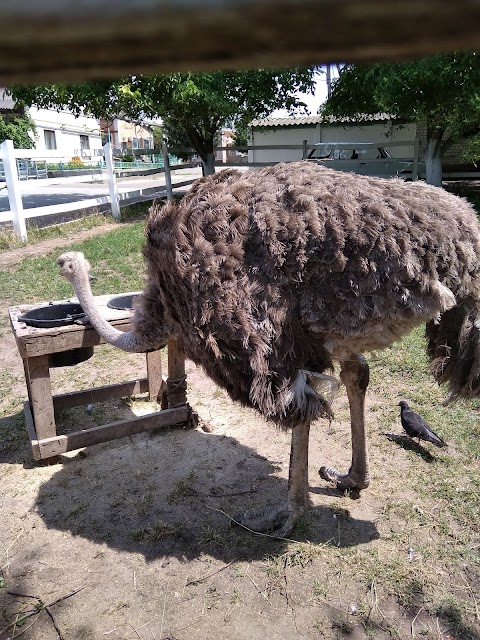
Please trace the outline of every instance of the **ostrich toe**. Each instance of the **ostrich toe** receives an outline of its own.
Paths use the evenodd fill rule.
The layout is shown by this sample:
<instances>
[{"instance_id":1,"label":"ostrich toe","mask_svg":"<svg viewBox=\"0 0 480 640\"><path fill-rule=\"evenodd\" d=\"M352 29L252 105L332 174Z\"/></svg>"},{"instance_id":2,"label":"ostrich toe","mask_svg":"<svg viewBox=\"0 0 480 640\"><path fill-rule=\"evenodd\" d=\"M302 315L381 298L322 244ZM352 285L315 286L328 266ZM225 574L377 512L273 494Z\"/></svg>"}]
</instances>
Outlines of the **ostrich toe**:
<instances>
[{"instance_id":1,"label":"ostrich toe","mask_svg":"<svg viewBox=\"0 0 480 640\"><path fill-rule=\"evenodd\" d=\"M326 481L336 483L337 489L344 491L348 490L356 492L359 492L369 486L369 481L368 477L360 477L352 472L352 470L345 474L338 471L335 468L323 466L319 470L320 477Z\"/></svg>"}]
</instances>

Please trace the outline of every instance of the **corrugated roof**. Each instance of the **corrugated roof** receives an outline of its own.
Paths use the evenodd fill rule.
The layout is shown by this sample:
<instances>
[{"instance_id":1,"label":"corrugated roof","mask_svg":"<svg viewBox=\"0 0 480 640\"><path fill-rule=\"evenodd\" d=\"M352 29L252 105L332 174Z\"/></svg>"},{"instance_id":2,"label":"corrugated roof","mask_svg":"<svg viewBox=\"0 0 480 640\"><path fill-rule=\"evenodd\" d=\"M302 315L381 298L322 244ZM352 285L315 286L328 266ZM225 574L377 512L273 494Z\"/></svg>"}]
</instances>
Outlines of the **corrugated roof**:
<instances>
[{"instance_id":1,"label":"corrugated roof","mask_svg":"<svg viewBox=\"0 0 480 640\"><path fill-rule=\"evenodd\" d=\"M5 88L0 87L0 110L4 111L5 110L13 110L15 107L15 100L13 100L7 92Z\"/></svg>"},{"instance_id":2,"label":"corrugated roof","mask_svg":"<svg viewBox=\"0 0 480 640\"><path fill-rule=\"evenodd\" d=\"M394 118L388 114L384 113L376 114L363 114L355 118L351 117L326 116L320 115L299 116L283 117L268 117L255 119L251 121L250 126L255 127L283 127L305 125L330 124L353 123L384 121L393 120Z\"/></svg>"},{"instance_id":3,"label":"corrugated roof","mask_svg":"<svg viewBox=\"0 0 480 640\"><path fill-rule=\"evenodd\" d=\"M322 120L320 115L312 115L310 116L302 116L280 117L270 117L254 119L250 124L250 126L258 127L267 126L276 126L278 127L285 126L312 125L319 124Z\"/></svg>"}]
</instances>

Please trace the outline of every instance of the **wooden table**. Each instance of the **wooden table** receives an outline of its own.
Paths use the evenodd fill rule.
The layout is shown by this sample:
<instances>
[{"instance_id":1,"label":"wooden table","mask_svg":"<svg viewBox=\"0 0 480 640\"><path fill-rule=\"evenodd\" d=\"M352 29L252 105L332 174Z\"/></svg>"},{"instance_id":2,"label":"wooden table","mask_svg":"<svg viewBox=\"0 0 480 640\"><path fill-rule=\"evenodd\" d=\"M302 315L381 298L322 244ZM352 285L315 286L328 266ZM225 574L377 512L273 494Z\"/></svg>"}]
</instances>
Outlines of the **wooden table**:
<instances>
[{"instance_id":1,"label":"wooden table","mask_svg":"<svg viewBox=\"0 0 480 640\"><path fill-rule=\"evenodd\" d=\"M29 401L24 403L25 420L35 460L51 459L64 452L157 428L190 421L191 411L186 401L186 383L184 357L182 350L175 340L168 341L168 379L162 377L161 351L146 353L147 377L139 379L53 396L51 385L49 355L86 347L93 347L105 343L88 321L54 328L34 328L18 320L26 311L49 304L49 302L32 305L20 305L9 308L10 321L20 355L23 361ZM79 430L65 435L58 434L55 419L55 409L92 404L116 398L148 392L151 400L162 401L162 410L146 415L109 423L97 427ZM111 324L121 331L131 330L132 310L111 310L106 304L115 295L104 295L95 298L100 311ZM121 362L122 352L118 350L118 356ZM77 302L73 299L60 302Z\"/></svg>"}]
</instances>

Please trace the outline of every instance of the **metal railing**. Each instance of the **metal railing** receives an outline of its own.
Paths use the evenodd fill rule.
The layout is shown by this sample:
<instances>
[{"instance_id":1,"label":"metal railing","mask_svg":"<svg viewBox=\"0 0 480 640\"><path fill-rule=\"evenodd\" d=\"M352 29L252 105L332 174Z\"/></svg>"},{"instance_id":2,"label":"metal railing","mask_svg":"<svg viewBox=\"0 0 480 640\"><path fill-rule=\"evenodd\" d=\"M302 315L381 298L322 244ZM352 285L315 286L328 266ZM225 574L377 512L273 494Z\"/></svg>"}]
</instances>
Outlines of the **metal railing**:
<instances>
[{"instance_id":1,"label":"metal railing","mask_svg":"<svg viewBox=\"0 0 480 640\"><path fill-rule=\"evenodd\" d=\"M44 161L27 160L18 158L16 161L18 176L20 180L39 179L48 177L47 163ZM5 182L5 169L2 161L0 159L0 181Z\"/></svg>"}]
</instances>

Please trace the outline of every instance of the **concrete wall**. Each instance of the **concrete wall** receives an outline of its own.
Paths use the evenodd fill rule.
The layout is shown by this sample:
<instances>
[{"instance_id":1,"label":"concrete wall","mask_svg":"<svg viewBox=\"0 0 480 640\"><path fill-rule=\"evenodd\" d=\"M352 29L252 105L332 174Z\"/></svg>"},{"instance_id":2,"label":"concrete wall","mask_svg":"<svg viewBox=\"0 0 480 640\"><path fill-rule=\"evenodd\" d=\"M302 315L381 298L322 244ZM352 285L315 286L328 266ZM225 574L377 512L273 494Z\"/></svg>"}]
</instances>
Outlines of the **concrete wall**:
<instances>
[{"instance_id":1,"label":"concrete wall","mask_svg":"<svg viewBox=\"0 0 480 640\"><path fill-rule=\"evenodd\" d=\"M303 126L278 127L274 129L266 128L256 129L252 129L249 142L249 146L265 145L279 145L283 144L294 145L302 145L304 140L308 140L308 144L314 144L320 141L319 134L319 125ZM248 152L248 162L277 162L302 160L302 149L295 150L283 149L276 150L257 150Z\"/></svg>"},{"instance_id":2,"label":"concrete wall","mask_svg":"<svg viewBox=\"0 0 480 640\"><path fill-rule=\"evenodd\" d=\"M384 123L376 123L363 126L354 126L322 125L320 129L320 142L386 142L384 143L406 141L411 143L415 140L416 130L416 124L410 124L399 126L394 126ZM410 144L404 146L386 147L387 151L392 157L399 158L412 158L414 153L414 145ZM363 157L370 160L369 153L373 159L377 154L374 149L371 152L367 152Z\"/></svg>"},{"instance_id":3,"label":"concrete wall","mask_svg":"<svg viewBox=\"0 0 480 640\"><path fill-rule=\"evenodd\" d=\"M272 128L252 128L249 144L253 146L260 145L272 145L293 144L302 145L305 139L310 144L321 142L393 142L404 141L413 142L416 134L416 125L412 124L392 126L386 123L375 123L363 126L324 125L298 126L287 126ZM302 149L294 150L264 150L248 151L249 162L271 162L292 161L302 159ZM405 158L413 158L414 148L412 144L403 146L386 148L392 157ZM372 150L372 157L376 157L376 153Z\"/></svg>"}]
</instances>

